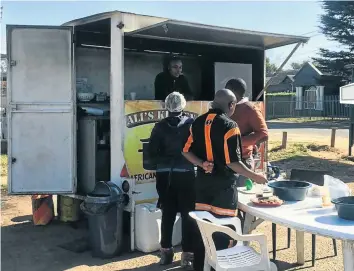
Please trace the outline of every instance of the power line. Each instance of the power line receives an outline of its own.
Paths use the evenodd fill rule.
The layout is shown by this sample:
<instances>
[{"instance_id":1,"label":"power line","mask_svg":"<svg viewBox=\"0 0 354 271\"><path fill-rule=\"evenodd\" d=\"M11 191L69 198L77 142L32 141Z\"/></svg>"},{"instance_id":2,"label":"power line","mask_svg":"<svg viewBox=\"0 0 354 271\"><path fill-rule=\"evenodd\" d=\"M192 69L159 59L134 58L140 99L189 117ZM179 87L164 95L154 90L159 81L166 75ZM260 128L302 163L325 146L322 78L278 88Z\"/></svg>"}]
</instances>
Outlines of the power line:
<instances>
[{"instance_id":1,"label":"power line","mask_svg":"<svg viewBox=\"0 0 354 271\"><path fill-rule=\"evenodd\" d=\"M301 34L301 36L310 34L315 33L319 33L317 30L316 31L306 32L308 33Z\"/></svg>"}]
</instances>

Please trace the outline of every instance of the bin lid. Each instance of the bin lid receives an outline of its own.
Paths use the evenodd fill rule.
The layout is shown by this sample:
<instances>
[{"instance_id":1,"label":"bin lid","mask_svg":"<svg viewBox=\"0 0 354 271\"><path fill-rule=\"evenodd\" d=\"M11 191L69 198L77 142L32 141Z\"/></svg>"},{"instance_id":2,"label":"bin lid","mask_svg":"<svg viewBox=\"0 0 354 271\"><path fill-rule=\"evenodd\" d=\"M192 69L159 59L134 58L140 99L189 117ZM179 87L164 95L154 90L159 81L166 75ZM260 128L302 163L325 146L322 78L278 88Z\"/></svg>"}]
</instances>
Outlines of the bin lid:
<instances>
[{"instance_id":1,"label":"bin lid","mask_svg":"<svg viewBox=\"0 0 354 271\"><path fill-rule=\"evenodd\" d=\"M124 198L122 190L116 185L113 183L109 181L107 182L101 181L96 183L94 190L86 196L85 203L104 203L123 202Z\"/></svg>"}]
</instances>

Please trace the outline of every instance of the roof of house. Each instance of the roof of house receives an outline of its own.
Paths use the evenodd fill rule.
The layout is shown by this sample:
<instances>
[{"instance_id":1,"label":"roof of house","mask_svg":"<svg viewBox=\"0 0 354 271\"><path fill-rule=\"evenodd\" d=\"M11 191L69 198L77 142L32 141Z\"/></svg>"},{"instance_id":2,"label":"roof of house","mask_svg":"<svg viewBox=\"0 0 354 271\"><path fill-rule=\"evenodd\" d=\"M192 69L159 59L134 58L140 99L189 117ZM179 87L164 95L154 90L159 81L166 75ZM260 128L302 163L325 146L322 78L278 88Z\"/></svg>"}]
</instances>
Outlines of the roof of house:
<instances>
[{"instance_id":1,"label":"roof of house","mask_svg":"<svg viewBox=\"0 0 354 271\"><path fill-rule=\"evenodd\" d=\"M277 74L277 75L270 78L269 81L269 86L273 85L277 85L284 81L285 78L288 77L293 81L294 81L293 78L295 75L297 71L295 70L285 70L287 71L282 71Z\"/></svg>"},{"instance_id":2,"label":"roof of house","mask_svg":"<svg viewBox=\"0 0 354 271\"><path fill-rule=\"evenodd\" d=\"M288 78L293 82L294 82L294 79L295 75L287 75Z\"/></svg>"},{"instance_id":3,"label":"roof of house","mask_svg":"<svg viewBox=\"0 0 354 271\"><path fill-rule=\"evenodd\" d=\"M310 62L306 62L298 71L295 75L295 77L299 74L301 70L302 70L306 67L309 66L320 76L324 75L314 64Z\"/></svg>"},{"instance_id":4,"label":"roof of house","mask_svg":"<svg viewBox=\"0 0 354 271\"><path fill-rule=\"evenodd\" d=\"M269 86L274 85L278 85L282 83L285 79L285 78L289 78L290 80L294 82L295 81L295 77L299 74L301 70L308 66L312 68L319 76L324 77L336 77L330 74L324 73L322 73L313 63L309 62L307 62L298 70L291 70L283 71L279 72L276 76L272 77L271 76L269 80L267 77L267 82L270 81L270 82Z\"/></svg>"}]
</instances>

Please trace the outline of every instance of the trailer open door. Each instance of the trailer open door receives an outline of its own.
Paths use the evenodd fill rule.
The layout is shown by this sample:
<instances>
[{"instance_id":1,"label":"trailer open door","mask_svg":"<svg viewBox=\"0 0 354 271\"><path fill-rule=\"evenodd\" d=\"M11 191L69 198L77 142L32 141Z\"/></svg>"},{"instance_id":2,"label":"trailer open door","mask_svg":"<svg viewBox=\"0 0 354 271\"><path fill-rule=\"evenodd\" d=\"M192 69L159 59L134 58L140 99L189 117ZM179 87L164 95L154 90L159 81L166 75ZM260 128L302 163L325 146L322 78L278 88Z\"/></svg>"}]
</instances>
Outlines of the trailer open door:
<instances>
[{"instance_id":1,"label":"trailer open door","mask_svg":"<svg viewBox=\"0 0 354 271\"><path fill-rule=\"evenodd\" d=\"M73 27L29 26L7 26L8 75L8 189L10 194L63 194L76 192L76 101L75 80L73 58Z\"/></svg>"}]
</instances>

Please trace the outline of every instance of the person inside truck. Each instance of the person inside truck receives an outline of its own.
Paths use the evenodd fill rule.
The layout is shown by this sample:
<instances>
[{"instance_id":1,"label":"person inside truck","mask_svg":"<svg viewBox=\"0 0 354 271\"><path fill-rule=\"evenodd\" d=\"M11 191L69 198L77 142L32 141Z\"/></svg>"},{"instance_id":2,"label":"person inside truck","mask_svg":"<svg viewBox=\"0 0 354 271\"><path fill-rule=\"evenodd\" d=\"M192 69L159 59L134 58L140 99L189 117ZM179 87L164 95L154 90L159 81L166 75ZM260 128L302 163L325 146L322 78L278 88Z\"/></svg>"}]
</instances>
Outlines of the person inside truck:
<instances>
[{"instance_id":1,"label":"person inside truck","mask_svg":"<svg viewBox=\"0 0 354 271\"><path fill-rule=\"evenodd\" d=\"M182 113L186 105L186 101L183 95L177 92L173 92L165 98L165 106L168 111L168 117L162 120L155 125L152 131L149 143L149 154L152 161L156 166L156 186L159 198L157 207L162 210L161 239L161 257L160 264L165 265L173 263L174 253L172 243L172 237L173 229L177 213L180 212L182 220L182 251L181 263L182 267L187 268L192 266L193 254L193 233L189 230L193 226L193 222L188 213L194 209L195 201L195 192L194 188L195 174L194 167L182 154L182 147L188 136L190 127L194 119Z\"/></svg>"},{"instance_id":2,"label":"person inside truck","mask_svg":"<svg viewBox=\"0 0 354 271\"><path fill-rule=\"evenodd\" d=\"M259 148L256 146L268 139L268 129L263 115L261 111L256 108L248 99L245 95L247 88L246 82L243 79L239 78L237 79L232 79L227 82L225 88L231 90L235 95L238 101L236 107L235 111L231 118L233 120L238 124L241 133L242 141L242 160L246 166L252 170L256 169L255 168L254 161L253 152ZM245 178L240 178L237 186L244 186Z\"/></svg>"},{"instance_id":3,"label":"person inside truck","mask_svg":"<svg viewBox=\"0 0 354 271\"><path fill-rule=\"evenodd\" d=\"M182 60L175 56L170 58L168 62L166 70L160 73L156 76L154 86L155 84L155 100L163 100L171 93L175 91L180 93L184 96L186 100L193 100L193 94L190 88L187 78L183 75L182 70Z\"/></svg>"},{"instance_id":4,"label":"person inside truck","mask_svg":"<svg viewBox=\"0 0 354 271\"><path fill-rule=\"evenodd\" d=\"M237 174L241 174L249 178L258 183L266 183L267 179L263 174L258 174L250 170L242 163L241 150L241 138L240 131L235 121L230 119L234 112L237 103L237 99L231 90L223 89L216 92L215 97L208 112L196 118L191 127L190 134L183 148L183 155L192 163L197 166L196 183L196 202L195 209L201 211L207 211L218 217L233 217L237 215L237 210L238 196L236 187L236 183L238 178ZM194 228L190 228L195 232L194 241L195 245L194 256L194 270L199 271L203 270L205 250L200 232L195 228L197 227L194 223ZM223 234L215 234L214 242L217 250L224 249L233 244L233 240L229 237Z\"/></svg>"}]
</instances>

